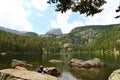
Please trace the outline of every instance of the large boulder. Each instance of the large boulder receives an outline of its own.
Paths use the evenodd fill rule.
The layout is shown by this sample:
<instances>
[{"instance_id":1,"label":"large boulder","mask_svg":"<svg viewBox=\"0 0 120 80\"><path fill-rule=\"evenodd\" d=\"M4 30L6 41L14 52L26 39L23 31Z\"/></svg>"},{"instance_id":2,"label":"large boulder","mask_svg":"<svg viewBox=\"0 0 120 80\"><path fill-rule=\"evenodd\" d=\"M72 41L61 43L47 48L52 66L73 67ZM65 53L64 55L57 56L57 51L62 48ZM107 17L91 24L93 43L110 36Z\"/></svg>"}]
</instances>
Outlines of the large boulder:
<instances>
[{"instance_id":1,"label":"large boulder","mask_svg":"<svg viewBox=\"0 0 120 80\"><path fill-rule=\"evenodd\" d=\"M0 80L59 80L55 77L47 74L44 74L32 71L24 70L20 71L22 70L12 69L3 69L5 70L0 70Z\"/></svg>"},{"instance_id":2,"label":"large boulder","mask_svg":"<svg viewBox=\"0 0 120 80\"><path fill-rule=\"evenodd\" d=\"M83 68L81 67L85 68L98 67L102 67L106 65L98 58L95 58L91 60L82 61L84 60L73 59L69 61L70 66L72 67L75 66L73 67Z\"/></svg>"},{"instance_id":3,"label":"large boulder","mask_svg":"<svg viewBox=\"0 0 120 80\"><path fill-rule=\"evenodd\" d=\"M11 67L15 68L16 66L27 67L32 67L32 64L30 64L26 61L22 61L15 59L13 59L11 65Z\"/></svg>"},{"instance_id":4,"label":"large boulder","mask_svg":"<svg viewBox=\"0 0 120 80\"><path fill-rule=\"evenodd\" d=\"M120 69L114 71L113 72L108 79L109 80L120 80Z\"/></svg>"},{"instance_id":5,"label":"large boulder","mask_svg":"<svg viewBox=\"0 0 120 80\"><path fill-rule=\"evenodd\" d=\"M52 75L52 76L56 76L56 77L60 76L60 72L55 68L57 67L48 67L45 69L49 70L45 73Z\"/></svg>"}]
</instances>

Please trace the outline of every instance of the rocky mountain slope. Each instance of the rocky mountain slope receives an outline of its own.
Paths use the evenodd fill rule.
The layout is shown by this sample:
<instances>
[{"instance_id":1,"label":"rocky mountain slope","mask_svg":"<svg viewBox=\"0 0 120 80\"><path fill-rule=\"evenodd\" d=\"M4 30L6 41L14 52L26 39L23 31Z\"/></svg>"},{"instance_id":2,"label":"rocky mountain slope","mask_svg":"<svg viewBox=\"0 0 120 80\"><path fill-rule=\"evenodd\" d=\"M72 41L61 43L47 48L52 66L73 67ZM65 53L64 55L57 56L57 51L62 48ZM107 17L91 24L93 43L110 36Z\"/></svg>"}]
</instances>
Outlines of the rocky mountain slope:
<instances>
[{"instance_id":1,"label":"rocky mountain slope","mask_svg":"<svg viewBox=\"0 0 120 80\"><path fill-rule=\"evenodd\" d=\"M19 35L30 36L38 36L38 34L34 32L30 32L20 31L8 28L2 27L0 25L0 30L1 30L15 34Z\"/></svg>"},{"instance_id":2,"label":"rocky mountain slope","mask_svg":"<svg viewBox=\"0 0 120 80\"><path fill-rule=\"evenodd\" d=\"M24 32L26 33L22 33L21 35L28 36L39 36L37 33L33 32Z\"/></svg>"},{"instance_id":3,"label":"rocky mountain slope","mask_svg":"<svg viewBox=\"0 0 120 80\"><path fill-rule=\"evenodd\" d=\"M59 39L67 41L74 44L83 44L81 45L85 44L88 44L95 39L96 39L97 36L102 33L107 31L108 30L112 29L113 27L118 25L120 24L115 24L111 25L93 25L89 26L77 27L72 30L71 31L70 33L57 36L56 38Z\"/></svg>"}]
</instances>

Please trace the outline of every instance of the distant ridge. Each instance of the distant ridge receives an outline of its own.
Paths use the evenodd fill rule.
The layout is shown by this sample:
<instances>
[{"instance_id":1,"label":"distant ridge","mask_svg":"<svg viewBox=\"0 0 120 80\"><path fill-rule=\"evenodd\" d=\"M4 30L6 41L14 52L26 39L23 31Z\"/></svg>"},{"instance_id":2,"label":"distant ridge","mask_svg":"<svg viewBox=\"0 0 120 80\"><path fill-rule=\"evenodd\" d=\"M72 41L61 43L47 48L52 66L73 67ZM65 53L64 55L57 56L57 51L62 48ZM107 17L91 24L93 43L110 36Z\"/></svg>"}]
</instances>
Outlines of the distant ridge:
<instances>
[{"instance_id":1,"label":"distant ridge","mask_svg":"<svg viewBox=\"0 0 120 80\"><path fill-rule=\"evenodd\" d=\"M0 26L0 30L4 30L4 31L16 34L20 35L20 34L24 33L24 32L11 29L2 27L3 26Z\"/></svg>"},{"instance_id":2,"label":"distant ridge","mask_svg":"<svg viewBox=\"0 0 120 80\"><path fill-rule=\"evenodd\" d=\"M7 28L0 26L0 30L1 30L15 34L19 35L30 36L39 36L37 33L33 32L20 31L8 28Z\"/></svg>"},{"instance_id":3,"label":"distant ridge","mask_svg":"<svg viewBox=\"0 0 120 80\"><path fill-rule=\"evenodd\" d=\"M33 32L26 32L20 35L29 36L39 36L37 33Z\"/></svg>"}]
</instances>

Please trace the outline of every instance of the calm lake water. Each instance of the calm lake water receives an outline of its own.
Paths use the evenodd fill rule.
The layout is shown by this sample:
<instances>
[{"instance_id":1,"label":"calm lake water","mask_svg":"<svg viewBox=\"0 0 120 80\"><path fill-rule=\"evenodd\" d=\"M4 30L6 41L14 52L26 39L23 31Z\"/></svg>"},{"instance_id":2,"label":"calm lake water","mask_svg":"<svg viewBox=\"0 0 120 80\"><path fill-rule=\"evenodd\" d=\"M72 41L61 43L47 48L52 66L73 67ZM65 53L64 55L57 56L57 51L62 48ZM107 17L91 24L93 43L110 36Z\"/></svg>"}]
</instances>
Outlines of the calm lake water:
<instances>
[{"instance_id":1,"label":"calm lake water","mask_svg":"<svg viewBox=\"0 0 120 80\"><path fill-rule=\"evenodd\" d=\"M75 53L77 54L66 54L68 53L64 54L27 54L21 53L17 54L13 53L12 54L8 54L3 56L1 54L0 57L0 69L10 68L12 60L12 59L25 60L34 65L33 66L33 67L29 69L35 71L36 71L41 64L47 67L51 67L52 66L57 67L58 70L62 73L59 78L59 80L107 80L110 75L112 72L112 71L120 68L120 56L118 55L119 56L109 55L90 55L89 53L85 54L86 53L82 54L84 53L79 54ZM72 58L83 59L83 60L92 59L94 58L97 57L101 59L101 60L107 64L107 66L103 68L93 68L87 69L81 68L77 69L79 68L72 68L68 65L68 61ZM59 63L53 64L48 61L52 59L62 60L65 62L61 63Z\"/></svg>"}]
</instances>

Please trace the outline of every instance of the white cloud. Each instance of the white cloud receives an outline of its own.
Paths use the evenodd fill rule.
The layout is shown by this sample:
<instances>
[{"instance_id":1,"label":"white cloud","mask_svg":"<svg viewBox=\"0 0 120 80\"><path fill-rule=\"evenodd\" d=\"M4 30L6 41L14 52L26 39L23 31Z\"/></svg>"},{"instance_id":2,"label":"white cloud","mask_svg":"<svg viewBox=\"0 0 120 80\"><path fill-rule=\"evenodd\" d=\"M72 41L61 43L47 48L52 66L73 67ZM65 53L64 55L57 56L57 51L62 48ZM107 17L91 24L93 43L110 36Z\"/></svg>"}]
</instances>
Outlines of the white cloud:
<instances>
[{"instance_id":1,"label":"white cloud","mask_svg":"<svg viewBox=\"0 0 120 80\"><path fill-rule=\"evenodd\" d=\"M22 4L21 0L0 0L0 26L6 27L9 28L18 30L23 31L33 31L32 25L31 24L28 20L29 19L27 19L29 15L27 10L26 12L24 9L23 2Z\"/></svg>"},{"instance_id":2,"label":"white cloud","mask_svg":"<svg viewBox=\"0 0 120 80\"><path fill-rule=\"evenodd\" d=\"M51 21L51 26L54 28L61 28L63 32L63 33L67 33L72 29L77 26L83 26L85 22L85 26L86 25L99 25L97 24L102 25L113 24L120 23L120 18L116 19L115 18L115 17L117 14L115 11L117 8L119 4L119 0L113 1L115 0L106 0L107 2L108 3L103 6L104 10L101 12L102 13L96 14L92 17L84 17L84 16L82 17L87 20L84 22L85 21L80 20L82 21L78 21L74 20L72 23L68 23L68 21L70 17L70 16L72 13L73 12L69 11L68 12L63 14L59 13L57 13L57 20L55 21L56 20L52 21L54 20Z\"/></svg>"},{"instance_id":3,"label":"white cloud","mask_svg":"<svg viewBox=\"0 0 120 80\"><path fill-rule=\"evenodd\" d=\"M31 9L32 5L32 3L27 1L28 2L22 2L26 5L24 6L27 7L29 9Z\"/></svg>"},{"instance_id":4,"label":"white cloud","mask_svg":"<svg viewBox=\"0 0 120 80\"><path fill-rule=\"evenodd\" d=\"M45 10L47 8L49 4L46 2L49 0L32 0L32 4L34 8L35 7L37 9L41 10Z\"/></svg>"},{"instance_id":5,"label":"white cloud","mask_svg":"<svg viewBox=\"0 0 120 80\"><path fill-rule=\"evenodd\" d=\"M107 2L108 3L103 6L104 10L100 13L95 15L92 17L88 17L86 23L86 25L90 25L103 24L104 25L109 24L113 24L120 23L120 18L116 19L115 20L115 16L119 15L114 11L117 9L117 8L119 4L119 0L114 0L116 1L112 0L106 0Z\"/></svg>"},{"instance_id":6,"label":"white cloud","mask_svg":"<svg viewBox=\"0 0 120 80\"><path fill-rule=\"evenodd\" d=\"M43 15L40 13L36 14L41 17Z\"/></svg>"},{"instance_id":7,"label":"white cloud","mask_svg":"<svg viewBox=\"0 0 120 80\"><path fill-rule=\"evenodd\" d=\"M70 17L70 15L73 13L70 11L66 11L68 12L61 14L63 13L58 12L57 16L57 20L56 21L54 20L55 21L51 20L51 24L52 28L61 28L61 29L63 33L67 33L71 31L71 29L75 28L77 26L83 26L84 24L80 21L75 21L71 23L68 23L68 21Z\"/></svg>"}]
</instances>

